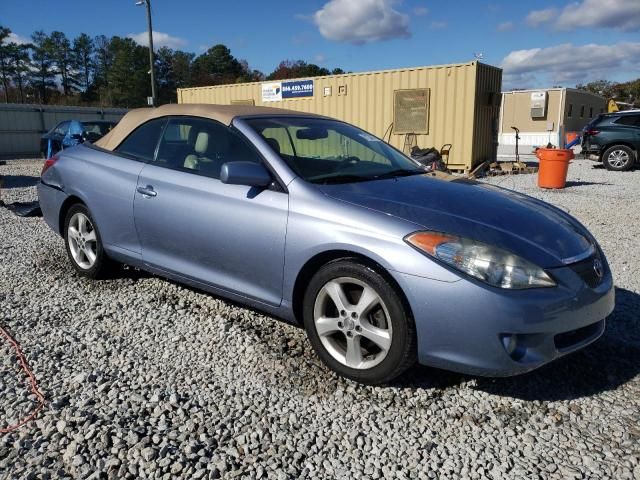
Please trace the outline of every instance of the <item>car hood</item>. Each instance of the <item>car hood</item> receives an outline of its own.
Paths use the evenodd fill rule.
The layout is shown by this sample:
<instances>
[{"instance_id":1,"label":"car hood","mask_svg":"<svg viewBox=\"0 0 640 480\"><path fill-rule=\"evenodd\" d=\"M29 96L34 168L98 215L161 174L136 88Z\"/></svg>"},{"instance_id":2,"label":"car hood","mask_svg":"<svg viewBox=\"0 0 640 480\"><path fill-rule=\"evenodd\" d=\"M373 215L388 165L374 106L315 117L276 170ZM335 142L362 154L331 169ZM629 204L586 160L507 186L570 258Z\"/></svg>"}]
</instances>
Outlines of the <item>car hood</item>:
<instances>
[{"instance_id":1,"label":"car hood","mask_svg":"<svg viewBox=\"0 0 640 480\"><path fill-rule=\"evenodd\" d=\"M587 230L575 219L553 206L522 194L494 186L456 177L437 178L428 174L382 180L319 186L323 193L333 198L400 218L416 225L415 230L425 229L463 236L508 250L544 268L553 268L572 262L572 258L583 255L592 248L595 242Z\"/></svg>"}]
</instances>

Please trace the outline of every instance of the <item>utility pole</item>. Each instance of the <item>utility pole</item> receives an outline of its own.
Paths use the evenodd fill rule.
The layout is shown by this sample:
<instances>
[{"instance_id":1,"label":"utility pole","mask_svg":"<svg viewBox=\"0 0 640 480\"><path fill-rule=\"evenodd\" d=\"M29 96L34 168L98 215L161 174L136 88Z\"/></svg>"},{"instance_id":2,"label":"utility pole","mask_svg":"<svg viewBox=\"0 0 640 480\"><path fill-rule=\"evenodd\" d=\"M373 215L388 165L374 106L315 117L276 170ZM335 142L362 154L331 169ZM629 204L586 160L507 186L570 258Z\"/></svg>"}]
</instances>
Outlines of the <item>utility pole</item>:
<instances>
[{"instance_id":1,"label":"utility pole","mask_svg":"<svg viewBox=\"0 0 640 480\"><path fill-rule=\"evenodd\" d=\"M155 72L154 65L154 57L152 21L150 0L139 0L135 5L145 5L146 9L148 29L149 57L150 67L151 95L151 102L152 106L155 106L156 100Z\"/></svg>"}]
</instances>

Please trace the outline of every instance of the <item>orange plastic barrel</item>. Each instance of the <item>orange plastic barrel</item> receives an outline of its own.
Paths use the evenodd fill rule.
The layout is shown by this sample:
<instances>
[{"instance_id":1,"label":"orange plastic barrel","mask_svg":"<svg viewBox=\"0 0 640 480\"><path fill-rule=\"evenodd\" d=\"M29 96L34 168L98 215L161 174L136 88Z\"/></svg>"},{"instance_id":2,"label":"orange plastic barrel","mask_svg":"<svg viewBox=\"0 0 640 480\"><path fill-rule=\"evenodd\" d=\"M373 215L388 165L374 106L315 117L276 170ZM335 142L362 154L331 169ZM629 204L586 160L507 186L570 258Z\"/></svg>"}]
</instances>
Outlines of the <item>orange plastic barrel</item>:
<instances>
[{"instance_id":1,"label":"orange plastic barrel","mask_svg":"<svg viewBox=\"0 0 640 480\"><path fill-rule=\"evenodd\" d=\"M560 189L565 187L569 163L574 157L573 149L559 149L539 148L536 152L536 156L539 160L538 186L542 188L555 189Z\"/></svg>"}]
</instances>

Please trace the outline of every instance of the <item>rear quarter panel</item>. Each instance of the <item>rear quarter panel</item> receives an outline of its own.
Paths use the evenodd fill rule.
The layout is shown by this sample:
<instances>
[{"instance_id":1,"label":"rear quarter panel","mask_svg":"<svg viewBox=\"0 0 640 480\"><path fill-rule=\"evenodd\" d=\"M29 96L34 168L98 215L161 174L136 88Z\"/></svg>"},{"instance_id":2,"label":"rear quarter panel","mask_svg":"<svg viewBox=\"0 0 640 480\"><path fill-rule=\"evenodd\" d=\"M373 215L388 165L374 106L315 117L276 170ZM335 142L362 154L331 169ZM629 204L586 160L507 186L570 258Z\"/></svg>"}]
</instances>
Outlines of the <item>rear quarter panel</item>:
<instances>
[{"instance_id":1,"label":"rear quarter panel","mask_svg":"<svg viewBox=\"0 0 640 480\"><path fill-rule=\"evenodd\" d=\"M140 247L135 228L133 216L133 204L138 175L143 168L144 163L115 155L96 148L80 145L65 150L55 167L61 176L64 191L68 195L77 197L86 204L98 226L106 250L113 248L121 249L139 255Z\"/></svg>"},{"instance_id":2,"label":"rear quarter panel","mask_svg":"<svg viewBox=\"0 0 640 480\"><path fill-rule=\"evenodd\" d=\"M50 185L40 182L37 187L39 203L45 221L50 228L57 234L62 235L60 228L60 214L62 206L68 197L62 190L55 186Z\"/></svg>"}]
</instances>

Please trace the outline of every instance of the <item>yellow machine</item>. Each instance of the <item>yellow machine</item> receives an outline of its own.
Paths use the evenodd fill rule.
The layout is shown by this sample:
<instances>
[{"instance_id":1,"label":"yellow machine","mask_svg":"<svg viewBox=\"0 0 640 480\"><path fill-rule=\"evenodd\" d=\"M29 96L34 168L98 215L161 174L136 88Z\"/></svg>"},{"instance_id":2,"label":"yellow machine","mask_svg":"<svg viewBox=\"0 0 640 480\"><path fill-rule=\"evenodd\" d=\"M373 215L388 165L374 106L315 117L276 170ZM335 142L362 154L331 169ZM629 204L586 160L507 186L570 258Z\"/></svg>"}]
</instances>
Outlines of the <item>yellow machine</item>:
<instances>
[{"instance_id":1,"label":"yellow machine","mask_svg":"<svg viewBox=\"0 0 640 480\"><path fill-rule=\"evenodd\" d=\"M617 112L623 110L627 110L637 108L636 103L630 103L618 101L611 99L608 102L608 113L612 113Z\"/></svg>"}]
</instances>

